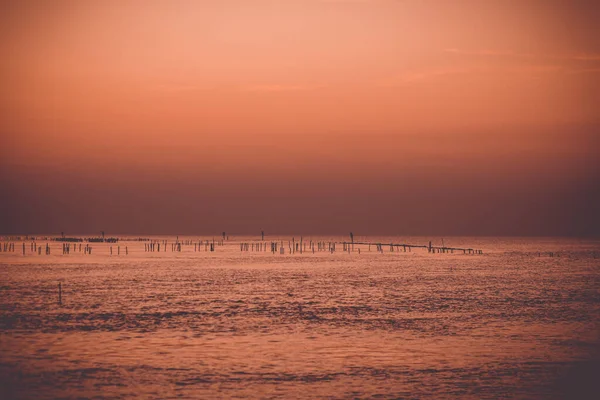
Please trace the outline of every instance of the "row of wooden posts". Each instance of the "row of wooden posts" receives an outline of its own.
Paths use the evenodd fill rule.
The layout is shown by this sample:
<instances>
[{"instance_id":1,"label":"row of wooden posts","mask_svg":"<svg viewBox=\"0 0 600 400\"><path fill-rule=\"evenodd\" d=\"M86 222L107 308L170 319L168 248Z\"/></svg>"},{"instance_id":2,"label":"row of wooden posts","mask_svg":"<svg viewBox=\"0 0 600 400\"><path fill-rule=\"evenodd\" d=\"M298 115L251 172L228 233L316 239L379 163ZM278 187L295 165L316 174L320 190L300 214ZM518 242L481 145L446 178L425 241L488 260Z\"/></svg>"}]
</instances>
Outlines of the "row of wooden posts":
<instances>
[{"instance_id":1,"label":"row of wooden posts","mask_svg":"<svg viewBox=\"0 0 600 400\"><path fill-rule=\"evenodd\" d=\"M92 252L92 247L88 244L82 247L82 243L76 244L63 243L62 246L62 254L64 255L69 254L72 252L70 251L82 253L82 251L84 255L93 253ZM112 253L112 246L111 248L111 255Z\"/></svg>"},{"instance_id":2,"label":"row of wooden posts","mask_svg":"<svg viewBox=\"0 0 600 400\"><path fill-rule=\"evenodd\" d=\"M461 252L464 254L483 254L482 250L469 248L433 247L430 241L428 245L397 244L391 243L387 244L383 243L359 242L341 242L343 251L350 253L355 251L355 245L359 245L368 246L368 252L372 251L373 246L377 252L383 253L385 247L388 247L390 252L412 252L412 248L422 248L427 249L429 253L448 253ZM337 242L325 242L321 241L313 242L312 240L307 243L301 238L299 242L292 238L292 240L287 242L287 247L288 253L293 254L297 252L301 253L308 251L313 253L317 252L326 251L332 253L336 252L336 246ZM254 252L267 251L267 242L242 242L240 245L240 252L246 252L250 251ZM275 253L285 254L285 248L283 240L278 242L270 242L270 252ZM357 252L360 254L362 248L357 248Z\"/></svg>"},{"instance_id":3,"label":"row of wooden posts","mask_svg":"<svg viewBox=\"0 0 600 400\"><path fill-rule=\"evenodd\" d=\"M0 244L0 251L3 252L14 252L15 250L14 243L12 242L7 242Z\"/></svg>"},{"instance_id":4,"label":"row of wooden posts","mask_svg":"<svg viewBox=\"0 0 600 400\"><path fill-rule=\"evenodd\" d=\"M240 242L240 252L266 252L268 248L271 253L286 254L286 248L289 254L312 252L323 252L336 253L336 244L342 244L342 252L355 252L355 245L368 246L368 251L372 251L373 246L377 252L384 253L384 248L388 248L390 252L412 252L413 247L425 249L430 253L450 253L461 252L465 254L483 254L483 250L468 248L444 247L433 246L431 242L427 245L418 245L410 244L362 242L306 241L302 237L298 240L294 239L287 241L287 247L283 241L261 242ZM217 241L213 240L195 241L190 240L173 242L169 244L167 240L155 241L144 244L145 252L166 252L170 246L171 252L181 252L186 247L194 246L194 252L203 251L201 250L215 252L217 246L224 246L224 240ZM84 254L92 254L92 248L88 243L84 246L80 243L62 243L62 254L67 255L77 251ZM39 245L35 242L30 242L30 251L34 254L42 254L42 248L46 255L50 255L50 247L47 242L45 246ZM0 244L0 250L7 252L15 252L14 242ZM109 246L110 255L121 255L121 246L116 246L116 250ZM22 243L24 256L26 253L26 244ZM128 246L124 246L124 254L128 255ZM556 253L548 253L550 257L554 257ZM361 248L356 249L360 255Z\"/></svg>"},{"instance_id":5,"label":"row of wooden posts","mask_svg":"<svg viewBox=\"0 0 600 400\"><path fill-rule=\"evenodd\" d=\"M302 253L306 252L308 246L308 251L313 253L322 251L335 252L336 247L336 242L319 242L321 241L313 242L312 240L307 243L302 238L298 242L294 237L292 240L287 242L288 253L293 254L297 252ZM276 254L276 253L285 254L285 248L284 241L275 241L271 242L240 242L240 252L266 252L268 248L271 253Z\"/></svg>"},{"instance_id":6,"label":"row of wooden posts","mask_svg":"<svg viewBox=\"0 0 600 400\"><path fill-rule=\"evenodd\" d=\"M29 249L31 253L41 255L42 253L42 248L44 251L45 255L50 255L50 252L51 253L49 244L47 243L44 245L39 245L35 242L31 242L29 248ZM26 245L24 242L22 245L22 254L26 256ZM14 245L13 247L13 252L14 250Z\"/></svg>"},{"instance_id":7,"label":"row of wooden posts","mask_svg":"<svg viewBox=\"0 0 600 400\"><path fill-rule=\"evenodd\" d=\"M121 254L121 250L120 247L122 246L117 246L117 255L119 255ZM125 255L128 255L128 246L125 246ZM114 247L110 246L110 255L113 255L113 248Z\"/></svg>"},{"instance_id":8,"label":"row of wooden posts","mask_svg":"<svg viewBox=\"0 0 600 400\"><path fill-rule=\"evenodd\" d=\"M181 252L184 247L194 245L194 252L201 251L204 246L204 251L210 251L214 253L216 246L223 246L225 241L217 241L216 243L213 238L212 242L208 240L204 241L178 241L171 244L171 252ZM145 243L145 252L160 252L162 247L163 252L167 252L167 240L163 241L158 241L150 243Z\"/></svg>"}]
</instances>

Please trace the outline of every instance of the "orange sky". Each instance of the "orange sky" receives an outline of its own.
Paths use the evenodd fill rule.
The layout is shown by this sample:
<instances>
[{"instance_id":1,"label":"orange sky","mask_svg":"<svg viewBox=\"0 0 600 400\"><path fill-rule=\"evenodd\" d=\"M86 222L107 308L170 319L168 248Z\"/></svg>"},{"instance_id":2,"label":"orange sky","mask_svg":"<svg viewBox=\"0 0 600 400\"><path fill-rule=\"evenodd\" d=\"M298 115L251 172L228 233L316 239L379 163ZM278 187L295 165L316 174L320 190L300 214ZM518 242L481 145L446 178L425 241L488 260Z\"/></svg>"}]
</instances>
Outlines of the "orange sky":
<instances>
[{"instance_id":1,"label":"orange sky","mask_svg":"<svg viewBox=\"0 0 600 400\"><path fill-rule=\"evenodd\" d=\"M23 1L0 5L0 140L0 182L5 189L0 206L13 211L0 217L0 230L9 232L106 231L159 233L250 232L262 228L280 232L345 232L425 234L543 234L594 235L600 233L598 174L600 79L600 7L593 2L492 0L480 1L372 0L176 1ZM217 210L209 215L188 212L196 206Z\"/></svg>"}]
</instances>

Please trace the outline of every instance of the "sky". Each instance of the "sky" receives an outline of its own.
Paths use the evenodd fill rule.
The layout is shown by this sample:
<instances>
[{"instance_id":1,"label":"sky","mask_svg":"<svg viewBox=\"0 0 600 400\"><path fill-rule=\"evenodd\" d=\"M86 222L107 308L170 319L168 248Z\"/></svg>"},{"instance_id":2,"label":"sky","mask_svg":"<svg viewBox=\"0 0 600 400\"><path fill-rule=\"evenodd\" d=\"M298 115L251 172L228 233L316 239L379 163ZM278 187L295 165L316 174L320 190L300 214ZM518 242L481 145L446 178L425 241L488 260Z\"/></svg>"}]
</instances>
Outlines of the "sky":
<instances>
[{"instance_id":1,"label":"sky","mask_svg":"<svg viewBox=\"0 0 600 400\"><path fill-rule=\"evenodd\" d=\"M0 8L0 233L106 233L155 234L273 233L284 234L433 235L596 236L600 234L600 74L600 2L591 1L525 0L303 0L41 1L1 2Z\"/></svg>"}]
</instances>

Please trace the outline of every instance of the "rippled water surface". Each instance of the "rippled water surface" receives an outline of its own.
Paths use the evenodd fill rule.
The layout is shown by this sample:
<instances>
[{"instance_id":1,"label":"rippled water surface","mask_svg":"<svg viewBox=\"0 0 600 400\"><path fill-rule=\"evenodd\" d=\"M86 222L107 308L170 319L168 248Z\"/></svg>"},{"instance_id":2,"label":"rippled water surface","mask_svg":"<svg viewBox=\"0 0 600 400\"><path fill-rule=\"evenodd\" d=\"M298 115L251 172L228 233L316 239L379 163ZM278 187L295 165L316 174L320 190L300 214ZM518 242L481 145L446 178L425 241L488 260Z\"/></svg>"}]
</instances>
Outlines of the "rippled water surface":
<instances>
[{"instance_id":1,"label":"rippled water surface","mask_svg":"<svg viewBox=\"0 0 600 400\"><path fill-rule=\"evenodd\" d=\"M318 252L272 254L269 250L240 252L240 241L252 243L255 238L232 238L214 252L194 251L194 245L184 245L181 252L171 252L172 238L166 252L145 253L143 242L121 241L121 255L116 255L117 245L95 244L91 256L78 252L63 256L60 243L50 241L51 255L31 254L29 241L25 257L18 241L14 253L0 252L0 389L2 398L175 398L277 397L282 398L449 398L572 398L585 395L597 376L600 323L600 242L596 240L542 239L445 238L446 246L482 248L484 255L432 254L423 249L378 252L363 244L351 252ZM426 244L429 238L365 238L371 241ZM341 241L346 238L303 238L309 240ZM58 282L62 284L62 304L58 304Z\"/></svg>"}]
</instances>

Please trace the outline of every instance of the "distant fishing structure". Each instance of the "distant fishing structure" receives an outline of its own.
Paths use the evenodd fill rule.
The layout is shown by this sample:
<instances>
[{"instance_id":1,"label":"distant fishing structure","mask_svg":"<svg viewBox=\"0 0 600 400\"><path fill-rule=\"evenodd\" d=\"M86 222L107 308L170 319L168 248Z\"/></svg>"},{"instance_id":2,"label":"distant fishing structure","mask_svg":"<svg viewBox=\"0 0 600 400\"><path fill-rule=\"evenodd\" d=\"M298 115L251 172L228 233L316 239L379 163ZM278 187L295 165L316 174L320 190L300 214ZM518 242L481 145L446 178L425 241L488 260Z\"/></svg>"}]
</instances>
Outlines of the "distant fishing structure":
<instances>
[{"instance_id":1,"label":"distant fishing structure","mask_svg":"<svg viewBox=\"0 0 600 400\"><path fill-rule=\"evenodd\" d=\"M115 237L106 238L103 230L100 237L90 237L86 238L78 237L66 237L62 231L61 233L61 237L53 238L49 239L51 240L63 242L82 242L87 241L85 242L102 243L116 243L120 240Z\"/></svg>"},{"instance_id":2,"label":"distant fishing structure","mask_svg":"<svg viewBox=\"0 0 600 400\"><path fill-rule=\"evenodd\" d=\"M269 252L273 254L301 254L308 253L312 254L324 252L334 254L341 248L342 253L360 253L364 251L382 253L386 250L391 253L405 253L420 249L426 250L430 254L454 254L483 255L483 250L469 247L458 247L446 246L443 238L441 246L433 245L431 241L426 244L384 242L380 241L356 240L354 233L350 232L348 241L324 240L307 240L302 236L298 239L294 236L286 240L281 239L265 241L265 231L260 229L260 239L245 241L230 241L225 231L221 233L220 240L198 239L188 239L180 240L178 235L175 240L151 238L106 237L103 230L100 237L67 237L62 231L60 236L54 237L46 237L20 236L1 238L9 241L0 242L0 253L15 252L15 242L20 242L23 256L30 254L37 255L51 255L51 242L61 242L62 252L54 253L67 256L72 254L91 255L93 249L90 243L104 243L110 246L100 246L101 252L93 254L106 254L117 257L130 255L130 246L135 250L132 242L144 242L144 253L181 253L187 250L191 252L215 252L220 248L239 245L240 252ZM561 255L552 252L547 254L551 257L557 257ZM537 253L537 257L541 257L541 253ZM44 244L37 243L44 240Z\"/></svg>"},{"instance_id":3,"label":"distant fishing structure","mask_svg":"<svg viewBox=\"0 0 600 400\"><path fill-rule=\"evenodd\" d=\"M313 242L311 239L307 244L301 235L299 242L293 237L287 241L287 250L289 254L302 253L307 251L308 244L308 251L312 253L326 251L332 253L336 253L336 245L342 244L342 251L350 253L355 251L355 245L368 246L368 252L374 247L377 252L384 253L384 248L388 248L390 252L412 252L413 249L427 249L428 253L450 254L459 253L475 255L482 255L484 251L480 249L456 247L437 246L433 246L431 241L426 245L422 245L403 243L396 243L370 242L366 241L358 242L354 241L354 234L350 231L350 241L319 241ZM240 242L240 251L266 251L267 244L262 242ZM285 254L286 248L283 241L274 241L269 243L270 252L274 253ZM357 252L360 254L360 247Z\"/></svg>"}]
</instances>

